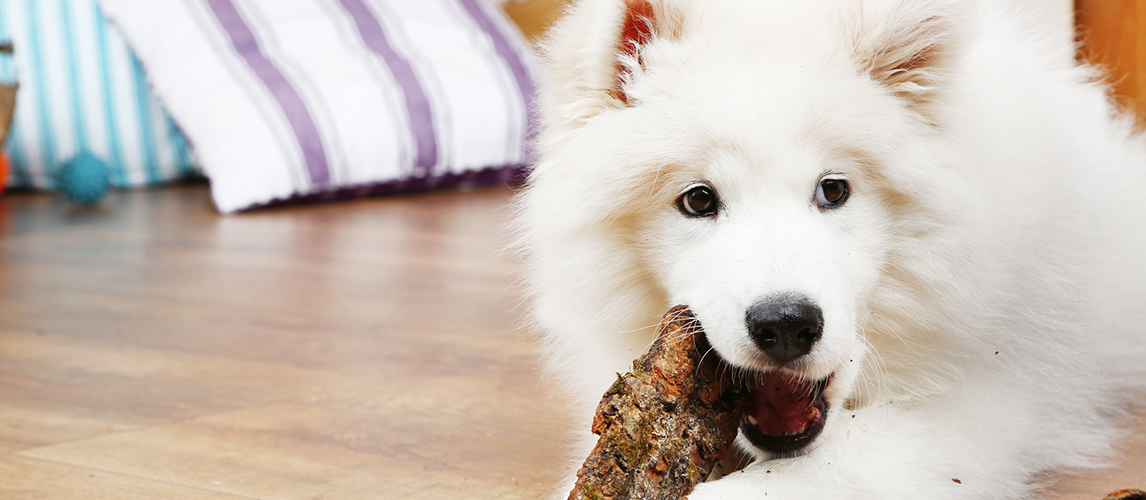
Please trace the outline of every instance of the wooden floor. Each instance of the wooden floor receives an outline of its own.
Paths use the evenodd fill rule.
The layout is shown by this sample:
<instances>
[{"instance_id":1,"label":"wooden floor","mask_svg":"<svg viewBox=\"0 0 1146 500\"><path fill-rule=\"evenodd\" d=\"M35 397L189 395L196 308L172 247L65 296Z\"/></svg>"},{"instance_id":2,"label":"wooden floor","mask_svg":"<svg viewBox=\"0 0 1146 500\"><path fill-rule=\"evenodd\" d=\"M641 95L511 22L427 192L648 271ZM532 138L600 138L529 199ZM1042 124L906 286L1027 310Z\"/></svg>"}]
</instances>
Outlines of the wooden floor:
<instances>
[{"instance_id":1,"label":"wooden floor","mask_svg":"<svg viewBox=\"0 0 1146 500\"><path fill-rule=\"evenodd\" d=\"M518 262L503 250L507 190L392 198L280 209L222 218L212 210L205 185L112 194L100 209L82 212L49 195L9 194L0 197L0 499L217 499L236 498L509 499L542 497L562 463L560 440L569 423L539 381L530 332L519 330ZM1062 498L1098 500L1109 490L1146 485L1146 420L1137 421L1121 468L1062 479L1055 490Z\"/></svg>"}]
</instances>

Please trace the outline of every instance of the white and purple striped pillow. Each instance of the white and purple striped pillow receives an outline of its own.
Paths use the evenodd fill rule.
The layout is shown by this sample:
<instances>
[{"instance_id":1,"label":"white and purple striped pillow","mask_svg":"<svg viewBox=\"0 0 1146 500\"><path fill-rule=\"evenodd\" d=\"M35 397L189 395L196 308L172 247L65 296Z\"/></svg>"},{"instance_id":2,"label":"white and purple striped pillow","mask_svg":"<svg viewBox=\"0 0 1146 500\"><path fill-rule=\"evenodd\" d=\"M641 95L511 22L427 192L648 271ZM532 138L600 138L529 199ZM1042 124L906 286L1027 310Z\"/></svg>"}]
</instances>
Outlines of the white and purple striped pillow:
<instances>
[{"instance_id":1,"label":"white and purple striped pillow","mask_svg":"<svg viewBox=\"0 0 1146 500\"><path fill-rule=\"evenodd\" d=\"M501 182L519 174L527 159L533 62L526 43L497 6L488 0L100 0L105 14L119 27L142 61L155 90L190 140L211 182L215 204L224 213L288 200L353 196L426 188Z\"/></svg>"}]
</instances>

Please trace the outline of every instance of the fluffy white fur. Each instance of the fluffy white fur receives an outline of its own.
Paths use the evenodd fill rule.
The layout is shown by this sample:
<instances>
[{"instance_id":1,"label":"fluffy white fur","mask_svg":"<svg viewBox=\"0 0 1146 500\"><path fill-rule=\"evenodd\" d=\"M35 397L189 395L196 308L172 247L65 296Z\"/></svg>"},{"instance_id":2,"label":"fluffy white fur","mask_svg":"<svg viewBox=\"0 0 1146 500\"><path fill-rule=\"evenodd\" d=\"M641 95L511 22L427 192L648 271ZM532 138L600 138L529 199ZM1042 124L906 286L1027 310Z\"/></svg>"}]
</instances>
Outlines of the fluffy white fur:
<instances>
[{"instance_id":1,"label":"fluffy white fur","mask_svg":"<svg viewBox=\"0 0 1146 500\"><path fill-rule=\"evenodd\" d=\"M1026 498L1036 492L1045 471L1100 465L1117 435L1116 417L1146 380L1146 222L1146 144L1115 109L1092 69L1074 64L1072 44L1044 34L1006 2L933 0L652 0L654 36L631 57L617 51L627 0L580 0L551 33L547 43L539 161L518 201L520 241L530 261L529 281L535 321L545 334L548 371L566 388L581 431L573 455L579 463L595 439L588 431L591 414L605 389L648 345L659 317L674 303L692 306L719 355L732 364L758 370L773 369L747 336L744 310L759 297L793 291L814 299L824 312L824 338L792 370L812 380L835 374L827 395L831 408L823 435L796 457L775 457L740 442L756 459L743 470L699 486L690 499ZM674 203L696 181L709 181L723 202L716 218L687 218ZM852 195L839 209L819 210L811 200L825 171L848 179ZM627 104L611 89L620 78Z\"/></svg>"}]
</instances>

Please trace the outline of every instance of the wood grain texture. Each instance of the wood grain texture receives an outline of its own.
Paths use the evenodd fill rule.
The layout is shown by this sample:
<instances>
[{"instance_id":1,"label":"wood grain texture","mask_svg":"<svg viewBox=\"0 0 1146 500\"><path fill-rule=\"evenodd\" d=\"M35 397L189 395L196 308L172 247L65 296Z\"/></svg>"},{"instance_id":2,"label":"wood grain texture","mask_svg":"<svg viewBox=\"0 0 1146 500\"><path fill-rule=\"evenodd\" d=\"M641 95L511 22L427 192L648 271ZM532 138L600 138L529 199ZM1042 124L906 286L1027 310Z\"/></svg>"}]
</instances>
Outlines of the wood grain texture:
<instances>
[{"instance_id":1,"label":"wood grain texture","mask_svg":"<svg viewBox=\"0 0 1146 500\"><path fill-rule=\"evenodd\" d=\"M512 0L504 5L504 9L513 21L518 25L529 40L536 41L544 35L546 29L559 18L564 8L571 0Z\"/></svg>"},{"instance_id":2,"label":"wood grain texture","mask_svg":"<svg viewBox=\"0 0 1146 500\"><path fill-rule=\"evenodd\" d=\"M279 209L222 218L212 210L205 185L194 185L146 191L111 193L100 209L82 212L49 195L10 193L0 197L0 499L227 499L231 498L536 499L550 493L567 464L563 444L572 424L537 377L538 365L529 331L519 329L519 262L504 249L509 241L501 230L510 192L504 189L381 199ZM1146 485L1146 420L1133 421L1121 467L1064 478L1055 489L1066 500L1100 500L1108 491Z\"/></svg>"},{"instance_id":3,"label":"wood grain texture","mask_svg":"<svg viewBox=\"0 0 1146 500\"><path fill-rule=\"evenodd\" d=\"M1135 112L1140 125L1146 126L1146 0L1076 0L1076 21L1082 46L1082 55L1088 61L1104 69L1108 80L1113 86L1116 97L1124 107Z\"/></svg>"},{"instance_id":4,"label":"wood grain texture","mask_svg":"<svg viewBox=\"0 0 1146 500\"><path fill-rule=\"evenodd\" d=\"M81 489L48 480L31 486L23 479L33 466L111 474L132 480L100 485L110 492L122 487L125 499L142 482L154 492L194 490L256 498L534 498L551 487L561 460L563 412L537 380L533 344L518 327L517 265L500 230L509 191L433 195L281 209L230 217L216 216L203 185L143 192L113 193L100 210L78 212L56 197L22 194L0 197L0 457L16 465L0 466L0 498L85 498Z\"/></svg>"}]
</instances>

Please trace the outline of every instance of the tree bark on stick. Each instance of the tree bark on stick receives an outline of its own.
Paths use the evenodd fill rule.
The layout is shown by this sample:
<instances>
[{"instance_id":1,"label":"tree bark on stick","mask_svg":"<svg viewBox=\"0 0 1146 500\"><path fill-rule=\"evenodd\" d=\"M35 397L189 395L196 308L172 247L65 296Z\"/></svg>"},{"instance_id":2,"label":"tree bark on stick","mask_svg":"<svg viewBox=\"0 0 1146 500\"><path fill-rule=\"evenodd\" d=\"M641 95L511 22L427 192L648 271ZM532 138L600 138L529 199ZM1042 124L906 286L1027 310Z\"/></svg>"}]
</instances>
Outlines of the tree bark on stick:
<instances>
[{"instance_id":1,"label":"tree bark on stick","mask_svg":"<svg viewBox=\"0 0 1146 500\"><path fill-rule=\"evenodd\" d=\"M716 464L728 451L736 435L744 405L744 393L715 353L709 353L710 347L697 320L686 306L675 306L664 316L649 352L636 361L632 372L619 377L606 393L597 409L591 430L601 437L581 469L569 500L663 500L684 498L700 482L707 478Z\"/></svg>"}]
</instances>

